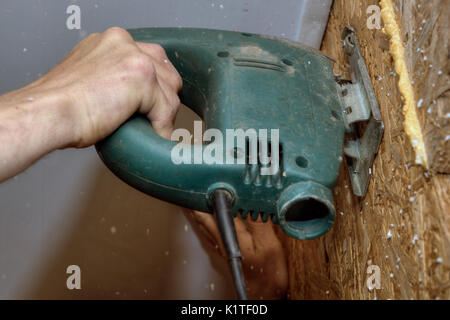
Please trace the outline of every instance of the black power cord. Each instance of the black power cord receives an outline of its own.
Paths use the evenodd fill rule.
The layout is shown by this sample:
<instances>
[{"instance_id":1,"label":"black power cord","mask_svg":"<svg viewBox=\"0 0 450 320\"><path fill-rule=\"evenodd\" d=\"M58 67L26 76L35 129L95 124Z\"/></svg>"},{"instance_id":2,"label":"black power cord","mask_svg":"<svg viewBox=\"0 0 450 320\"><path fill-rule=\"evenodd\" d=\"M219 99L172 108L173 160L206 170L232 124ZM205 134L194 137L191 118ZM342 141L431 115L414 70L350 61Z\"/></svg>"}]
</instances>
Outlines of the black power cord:
<instances>
[{"instance_id":1,"label":"black power cord","mask_svg":"<svg viewBox=\"0 0 450 320\"><path fill-rule=\"evenodd\" d=\"M221 237L222 241L224 245L234 281L235 288L237 293L238 299L243 300L248 300L241 261L242 257L238 242L234 223L231 212L232 204L232 197L229 191L222 189L216 189L211 195L215 217Z\"/></svg>"}]
</instances>

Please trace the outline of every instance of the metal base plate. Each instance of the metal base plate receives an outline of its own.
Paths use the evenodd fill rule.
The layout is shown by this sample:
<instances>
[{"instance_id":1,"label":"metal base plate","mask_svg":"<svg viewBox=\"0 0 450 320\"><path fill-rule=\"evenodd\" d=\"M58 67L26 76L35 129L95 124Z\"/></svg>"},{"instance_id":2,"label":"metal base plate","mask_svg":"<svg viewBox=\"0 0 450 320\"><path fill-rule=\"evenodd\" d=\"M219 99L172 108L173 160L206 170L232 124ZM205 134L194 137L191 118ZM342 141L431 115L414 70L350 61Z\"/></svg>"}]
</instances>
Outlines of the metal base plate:
<instances>
[{"instance_id":1,"label":"metal base plate","mask_svg":"<svg viewBox=\"0 0 450 320\"><path fill-rule=\"evenodd\" d=\"M351 81L337 79L340 89L340 95L342 102L346 133L344 152L347 162L353 190L354 194L361 197L365 196L371 176L371 168L375 157L379 148L384 130L384 126L379 108L365 62L362 56L356 35L352 27L346 26L343 31L341 36L344 51L349 59L350 65Z\"/></svg>"}]
</instances>

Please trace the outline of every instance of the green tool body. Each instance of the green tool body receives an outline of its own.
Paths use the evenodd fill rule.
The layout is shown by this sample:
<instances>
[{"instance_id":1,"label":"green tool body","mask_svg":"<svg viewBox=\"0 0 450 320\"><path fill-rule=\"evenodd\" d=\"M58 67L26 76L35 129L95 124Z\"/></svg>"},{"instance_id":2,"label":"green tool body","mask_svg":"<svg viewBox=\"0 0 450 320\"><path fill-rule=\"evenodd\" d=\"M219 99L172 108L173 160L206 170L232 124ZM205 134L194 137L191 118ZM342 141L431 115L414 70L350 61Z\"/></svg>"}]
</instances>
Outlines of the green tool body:
<instances>
[{"instance_id":1,"label":"green tool body","mask_svg":"<svg viewBox=\"0 0 450 320\"><path fill-rule=\"evenodd\" d=\"M233 197L232 210L233 215L240 214L245 217L250 214L254 220L260 215L265 221L270 218L281 226L288 235L301 239L310 239L320 236L330 228L335 218L332 193L343 157L344 135L346 129L339 86L336 82L329 59L319 52L294 42L245 33L214 30L182 28L145 28L129 30L135 41L158 43L163 46L170 60L183 78L183 88L180 94L181 101L192 109L203 119L206 129L213 128L220 130L224 136L223 164L194 164L194 153L190 163L175 164L171 157L172 150L179 143L164 139L155 133L146 117L142 115L135 115L110 136L97 145L97 150L105 164L120 178L134 187L157 198L185 207L212 213L210 194L217 189L227 189ZM270 175L261 175L262 163L249 163L248 156L250 145L247 140L244 144L226 148L225 135L227 129L255 129L257 133L266 128L268 135L267 146L259 136L258 152L264 147L271 151L272 129L279 129L279 170ZM244 163L225 164L227 154L244 157ZM202 150L217 141L196 147Z\"/></svg>"}]
</instances>

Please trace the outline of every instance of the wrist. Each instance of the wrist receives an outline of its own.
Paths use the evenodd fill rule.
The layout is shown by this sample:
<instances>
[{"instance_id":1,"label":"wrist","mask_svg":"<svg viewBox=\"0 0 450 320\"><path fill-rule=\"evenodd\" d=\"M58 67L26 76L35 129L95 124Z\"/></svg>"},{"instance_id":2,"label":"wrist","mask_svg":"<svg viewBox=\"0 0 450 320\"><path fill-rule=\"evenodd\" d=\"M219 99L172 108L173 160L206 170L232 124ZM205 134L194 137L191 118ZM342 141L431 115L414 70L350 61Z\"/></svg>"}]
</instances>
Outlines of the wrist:
<instances>
[{"instance_id":1,"label":"wrist","mask_svg":"<svg viewBox=\"0 0 450 320\"><path fill-rule=\"evenodd\" d=\"M72 109L68 100L56 90L46 90L42 88L33 91L33 85L28 87L0 96L0 164L0 182L5 180L23 171L40 158L52 151L73 145L75 141L73 131L74 126L70 113Z\"/></svg>"},{"instance_id":2,"label":"wrist","mask_svg":"<svg viewBox=\"0 0 450 320\"><path fill-rule=\"evenodd\" d=\"M31 85L24 88L9 93L1 97L0 103L9 114L12 121L11 125L24 132L23 139L32 140L33 145L44 153L72 146L76 144L76 135L73 115L74 111L72 105L71 99L59 89L47 89L40 86L35 86Z\"/></svg>"}]
</instances>

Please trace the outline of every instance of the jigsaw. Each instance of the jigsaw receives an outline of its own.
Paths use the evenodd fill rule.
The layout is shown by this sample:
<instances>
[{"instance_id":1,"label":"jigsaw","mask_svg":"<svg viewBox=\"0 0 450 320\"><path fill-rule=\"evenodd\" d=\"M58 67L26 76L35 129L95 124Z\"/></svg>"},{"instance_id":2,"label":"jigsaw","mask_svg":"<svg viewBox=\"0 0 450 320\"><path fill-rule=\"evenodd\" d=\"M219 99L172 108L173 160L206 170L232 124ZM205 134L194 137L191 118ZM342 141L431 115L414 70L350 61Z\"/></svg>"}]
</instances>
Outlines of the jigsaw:
<instances>
[{"instance_id":1,"label":"jigsaw","mask_svg":"<svg viewBox=\"0 0 450 320\"><path fill-rule=\"evenodd\" d=\"M158 43L164 47L168 57L183 78L183 85L179 99L202 118L206 129L216 129L224 133L230 130L243 130L245 138L215 149L218 139L195 147L202 155L207 147L222 153L220 159L235 158L234 162L226 161L195 161L195 152L190 155L192 161L174 163L172 153L178 142L165 139L156 134L145 116L136 114L111 135L96 145L97 151L108 168L124 181L144 193L181 206L215 214L232 270L239 298L246 298L239 251L232 218L238 215L266 221L270 219L281 227L286 234L297 239L312 239L327 233L336 218L332 192L342 161L346 161L354 194L362 197L366 193L371 174L371 167L379 147L383 132L383 123L367 69L354 30L346 26L342 33L343 49L349 60L351 79L343 79L333 73L331 58L316 50L288 40L247 33L217 30L186 28L145 28L128 30L136 41ZM260 153L268 155L265 161ZM260 135L263 129L268 135Z\"/></svg>"}]
</instances>

